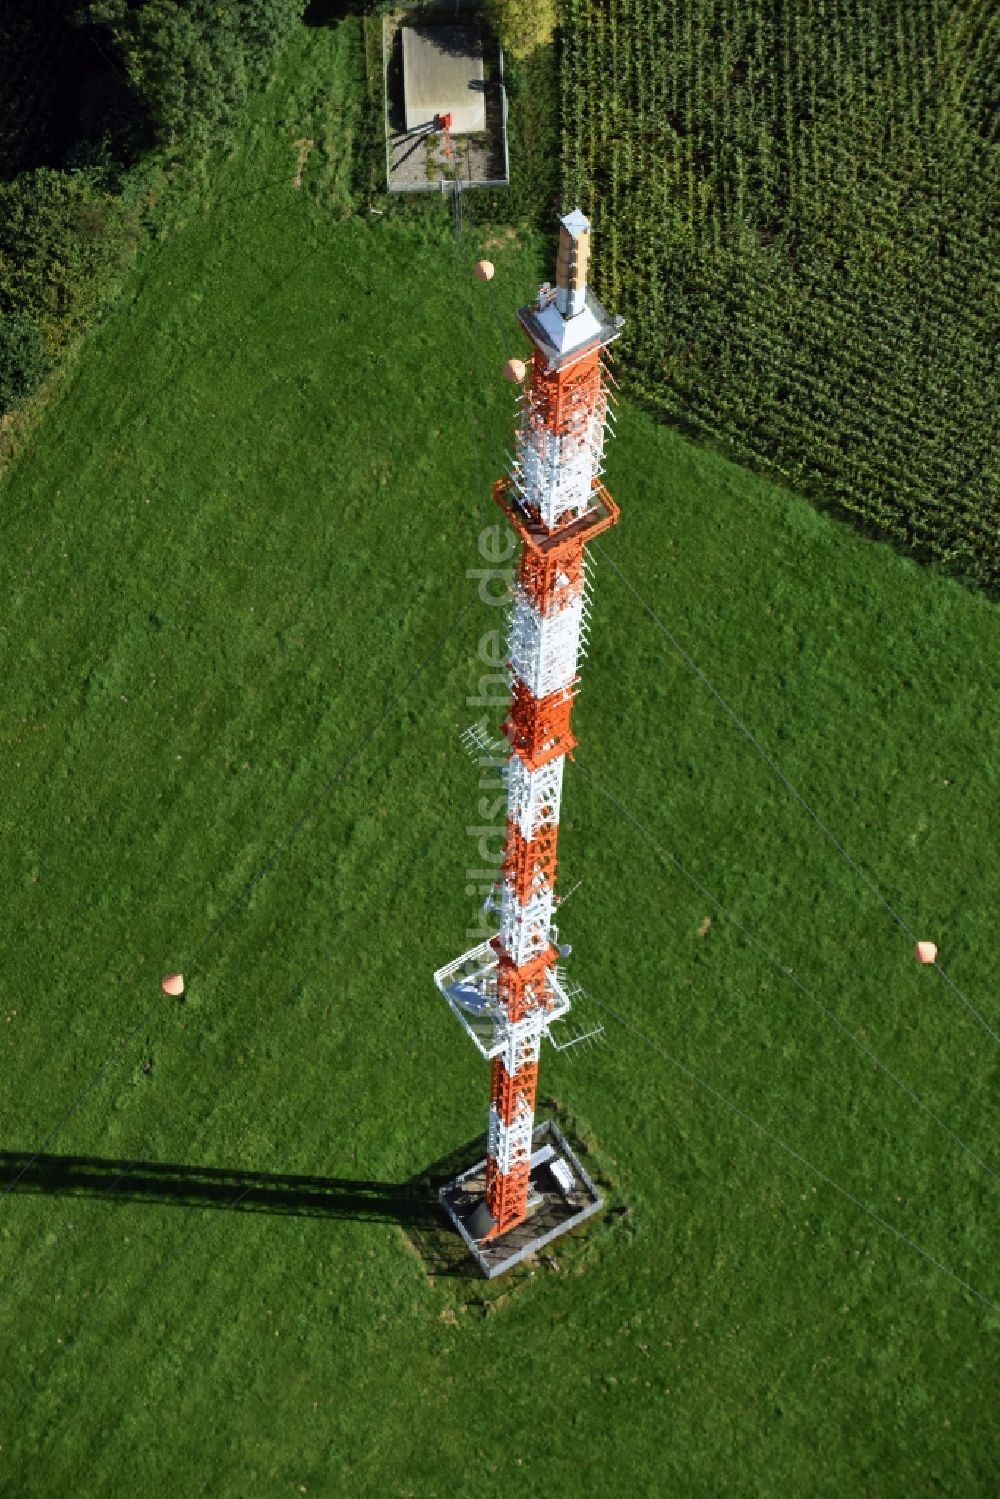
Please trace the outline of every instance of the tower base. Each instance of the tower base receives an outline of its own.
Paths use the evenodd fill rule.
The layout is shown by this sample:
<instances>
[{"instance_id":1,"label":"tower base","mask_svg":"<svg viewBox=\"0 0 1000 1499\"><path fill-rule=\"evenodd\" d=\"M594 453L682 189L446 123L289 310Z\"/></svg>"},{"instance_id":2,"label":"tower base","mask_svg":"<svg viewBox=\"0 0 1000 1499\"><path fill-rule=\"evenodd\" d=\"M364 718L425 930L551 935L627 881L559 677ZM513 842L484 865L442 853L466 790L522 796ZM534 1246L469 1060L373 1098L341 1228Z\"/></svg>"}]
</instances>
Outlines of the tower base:
<instances>
[{"instance_id":1,"label":"tower base","mask_svg":"<svg viewBox=\"0 0 1000 1499\"><path fill-rule=\"evenodd\" d=\"M441 1188L438 1194L442 1207L486 1279L496 1278L599 1211L605 1201L552 1119L537 1125L533 1132L528 1217L505 1234L481 1243L476 1236L487 1231L493 1219L485 1205L486 1158Z\"/></svg>"}]
</instances>

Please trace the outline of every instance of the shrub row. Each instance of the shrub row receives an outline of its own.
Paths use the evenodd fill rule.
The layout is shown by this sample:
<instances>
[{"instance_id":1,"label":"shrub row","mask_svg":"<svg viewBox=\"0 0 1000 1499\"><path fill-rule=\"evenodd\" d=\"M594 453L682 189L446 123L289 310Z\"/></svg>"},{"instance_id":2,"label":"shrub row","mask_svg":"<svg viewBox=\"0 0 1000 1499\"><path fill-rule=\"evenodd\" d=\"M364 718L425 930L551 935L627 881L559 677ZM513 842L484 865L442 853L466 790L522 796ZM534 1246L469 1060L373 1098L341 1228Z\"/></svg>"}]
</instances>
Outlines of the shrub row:
<instances>
[{"instance_id":1,"label":"shrub row","mask_svg":"<svg viewBox=\"0 0 1000 1499\"><path fill-rule=\"evenodd\" d=\"M252 86L265 82L284 40L303 14L304 0L92 0L69 21L53 0L39 0L45 25L4 27L9 48L0 62L0 93L4 100L4 118L18 126L6 161L21 168L0 185L0 416L24 403L74 342L95 323L113 300L122 276L142 238L144 202L150 181L164 174L181 175L231 139ZM36 107L45 92L44 74L58 64L77 81L75 127L58 163L50 161L53 132ZM90 72L65 61L74 46L99 59Z\"/></svg>"}]
</instances>

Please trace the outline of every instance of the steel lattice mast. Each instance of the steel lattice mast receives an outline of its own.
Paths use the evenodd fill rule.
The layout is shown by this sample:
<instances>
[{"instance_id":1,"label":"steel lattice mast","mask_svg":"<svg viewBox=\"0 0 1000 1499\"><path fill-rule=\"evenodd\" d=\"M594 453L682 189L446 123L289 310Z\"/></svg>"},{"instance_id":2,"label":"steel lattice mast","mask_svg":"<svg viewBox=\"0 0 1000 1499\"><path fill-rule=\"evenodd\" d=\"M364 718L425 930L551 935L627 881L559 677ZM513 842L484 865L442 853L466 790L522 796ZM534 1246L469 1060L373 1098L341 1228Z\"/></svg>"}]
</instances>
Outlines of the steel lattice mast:
<instances>
[{"instance_id":1,"label":"steel lattice mast","mask_svg":"<svg viewBox=\"0 0 1000 1499\"><path fill-rule=\"evenodd\" d=\"M519 309L518 318L533 345L530 385L521 397L515 456L508 476L494 484L494 497L522 542L510 620L511 703L502 729L512 750L507 768L507 820L499 904L500 932L435 974L437 985L492 1066L485 1205L476 1237L482 1242L504 1234L527 1218L539 1049L552 1024L571 1008L559 968L554 918L558 828L565 757L576 747L570 721L586 637L587 595L585 552L588 542L617 522L619 511L599 479L609 410L603 350L621 332L622 318L611 318L587 287L590 224L577 209L561 220L556 287L542 286L536 304Z\"/></svg>"}]
</instances>

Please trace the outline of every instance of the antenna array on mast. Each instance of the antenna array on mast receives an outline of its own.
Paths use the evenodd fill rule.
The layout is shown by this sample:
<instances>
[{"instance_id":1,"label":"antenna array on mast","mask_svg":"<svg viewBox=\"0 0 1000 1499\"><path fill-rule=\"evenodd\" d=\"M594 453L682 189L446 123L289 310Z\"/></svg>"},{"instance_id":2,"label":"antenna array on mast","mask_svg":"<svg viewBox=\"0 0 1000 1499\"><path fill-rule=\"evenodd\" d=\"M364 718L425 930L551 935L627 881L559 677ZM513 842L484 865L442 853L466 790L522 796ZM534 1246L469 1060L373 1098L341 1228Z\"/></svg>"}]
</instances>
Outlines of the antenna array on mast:
<instances>
[{"instance_id":1,"label":"antenna array on mast","mask_svg":"<svg viewBox=\"0 0 1000 1499\"><path fill-rule=\"evenodd\" d=\"M541 1042L547 1035L558 1051L593 1043L604 1027L553 1037L552 1026L565 1017L580 990L569 985L559 961L570 949L559 945L555 921L557 850L565 761L577 744L570 723L587 637L589 606L586 547L618 520L618 509L600 480L610 401L604 351L621 330L623 319L610 317L586 285L591 225L578 209L561 220L556 289L546 284L533 305L520 309L518 317L533 346L530 381L520 397L515 447L506 476L494 485L494 497L522 544L509 618L510 706L502 728L506 743L494 741L481 723L464 731L462 743L478 763L501 766L508 811L499 889L483 908L498 910L499 932L435 973L436 984L482 1056L491 1061L491 1090L483 1196L467 1220L445 1201L465 1239L478 1249L514 1234L540 1200L532 1185L536 1093ZM589 1179L562 1141L566 1180ZM591 1182L588 1202L572 1223L601 1205ZM512 359L506 369L519 378L524 367Z\"/></svg>"}]
</instances>

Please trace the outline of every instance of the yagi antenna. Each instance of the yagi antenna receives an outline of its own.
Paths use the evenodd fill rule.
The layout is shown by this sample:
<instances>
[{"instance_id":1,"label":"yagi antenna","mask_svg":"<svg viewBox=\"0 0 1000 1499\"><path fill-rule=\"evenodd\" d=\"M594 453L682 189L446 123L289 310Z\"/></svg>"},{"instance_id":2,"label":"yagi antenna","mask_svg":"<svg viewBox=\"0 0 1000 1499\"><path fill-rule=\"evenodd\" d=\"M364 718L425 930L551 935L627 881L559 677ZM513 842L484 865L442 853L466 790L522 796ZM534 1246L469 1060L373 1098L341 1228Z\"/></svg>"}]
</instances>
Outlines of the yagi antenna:
<instances>
[{"instance_id":1,"label":"yagi antenna","mask_svg":"<svg viewBox=\"0 0 1000 1499\"><path fill-rule=\"evenodd\" d=\"M488 734L483 723L479 723L468 726L461 734L460 740L472 760L477 763L490 763L505 767L510 755L510 749L506 742Z\"/></svg>"},{"instance_id":2,"label":"yagi antenna","mask_svg":"<svg viewBox=\"0 0 1000 1499\"><path fill-rule=\"evenodd\" d=\"M605 1027L599 1023L590 1030L577 1032L569 1036L565 1041L559 1042L555 1040L551 1030L548 1034L548 1038L554 1049L558 1052L564 1052L585 1044L589 1048L601 1037L605 1035Z\"/></svg>"}]
</instances>

